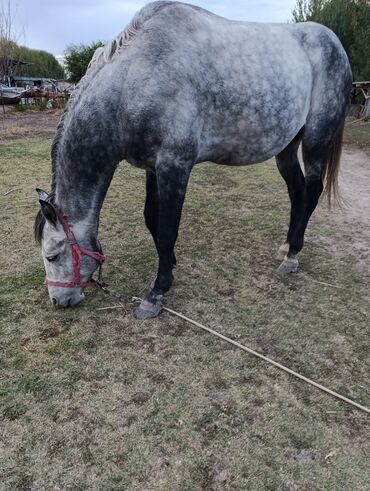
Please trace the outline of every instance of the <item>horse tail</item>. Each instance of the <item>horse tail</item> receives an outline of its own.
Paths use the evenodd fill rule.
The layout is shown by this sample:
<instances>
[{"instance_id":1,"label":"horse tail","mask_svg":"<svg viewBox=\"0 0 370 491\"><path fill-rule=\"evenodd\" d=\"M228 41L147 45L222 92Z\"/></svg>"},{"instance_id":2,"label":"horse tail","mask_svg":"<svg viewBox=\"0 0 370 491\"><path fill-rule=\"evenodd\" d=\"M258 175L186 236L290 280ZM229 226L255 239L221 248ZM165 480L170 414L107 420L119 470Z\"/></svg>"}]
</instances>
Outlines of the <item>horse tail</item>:
<instances>
[{"instance_id":1,"label":"horse tail","mask_svg":"<svg viewBox=\"0 0 370 491\"><path fill-rule=\"evenodd\" d=\"M326 165L324 170L323 177L326 180L324 192L328 199L329 205L331 205L332 201L339 203L341 202L338 181L340 162L342 152L345 121L345 117L343 117L331 145Z\"/></svg>"}]
</instances>

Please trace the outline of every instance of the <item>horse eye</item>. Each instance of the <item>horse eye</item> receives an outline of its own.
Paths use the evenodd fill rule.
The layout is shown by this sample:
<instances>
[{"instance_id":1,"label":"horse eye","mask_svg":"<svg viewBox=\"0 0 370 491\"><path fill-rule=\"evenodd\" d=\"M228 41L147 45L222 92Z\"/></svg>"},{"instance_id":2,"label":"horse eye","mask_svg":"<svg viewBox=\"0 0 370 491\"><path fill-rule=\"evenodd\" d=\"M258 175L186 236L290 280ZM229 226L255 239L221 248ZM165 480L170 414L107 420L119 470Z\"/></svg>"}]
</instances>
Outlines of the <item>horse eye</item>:
<instances>
[{"instance_id":1,"label":"horse eye","mask_svg":"<svg viewBox=\"0 0 370 491\"><path fill-rule=\"evenodd\" d=\"M55 261L58 257L58 255L53 255L55 256L51 256L46 258L47 260L47 261L51 262Z\"/></svg>"}]
</instances>

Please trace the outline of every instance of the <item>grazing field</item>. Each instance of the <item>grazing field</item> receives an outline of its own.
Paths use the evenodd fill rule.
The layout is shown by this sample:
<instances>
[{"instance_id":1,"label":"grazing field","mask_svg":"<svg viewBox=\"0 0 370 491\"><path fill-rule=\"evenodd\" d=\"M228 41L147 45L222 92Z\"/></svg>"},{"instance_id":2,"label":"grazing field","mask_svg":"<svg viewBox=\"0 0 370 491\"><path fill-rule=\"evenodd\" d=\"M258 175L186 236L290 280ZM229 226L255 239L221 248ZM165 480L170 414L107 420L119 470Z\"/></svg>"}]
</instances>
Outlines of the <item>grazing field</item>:
<instances>
[{"instance_id":1,"label":"grazing field","mask_svg":"<svg viewBox=\"0 0 370 491\"><path fill-rule=\"evenodd\" d=\"M48 300L40 254L32 238L33 219L38 207L35 186L50 189L49 135L11 139L0 142L1 265L0 280L0 361L1 365L0 490L287 490L369 490L369 417L163 312L156 320L135 321L131 304L120 310L100 311L96 309L115 303L98 292L89 290L86 301L75 309L55 310ZM272 162L247 168L228 168L205 164L195 169L190 182L177 249L178 262L174 286L165 301L167 305L368 406L367 386L370 313L369 227L367 211L370 184L361 174L362 167L370 175L369 155L348 147L344 156L343 181L353 170L348 161L362 161L357 168L362 189L343 184L348 209L329 211L323 201L309 226L298 274L282 279L277 274L274 253L285 238L289 209L286 187ZM114 289L137 295L143 294L156 273L156 253L142 216L145 174L123 163L116 173L102 212L100 234L107 260L103 274ZM359 210L351 206L352 195L366 207ZM347 144L355 139L347 132Z\"/></svg>"}]
</instances>

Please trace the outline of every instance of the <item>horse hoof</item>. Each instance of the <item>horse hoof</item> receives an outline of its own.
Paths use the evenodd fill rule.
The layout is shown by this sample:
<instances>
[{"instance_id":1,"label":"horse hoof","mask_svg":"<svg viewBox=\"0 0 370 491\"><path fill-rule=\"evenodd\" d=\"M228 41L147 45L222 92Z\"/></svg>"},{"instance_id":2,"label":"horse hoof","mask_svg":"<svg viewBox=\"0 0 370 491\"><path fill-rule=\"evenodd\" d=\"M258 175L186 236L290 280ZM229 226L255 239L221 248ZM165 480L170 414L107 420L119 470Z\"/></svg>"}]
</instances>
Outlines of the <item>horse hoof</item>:
<instances>
[{"instance_id":1,"label":"horse hoof","mask_svg":"<svg viewBox=\"0 0 370 491\"><path fill-rule=\"evenodd\" d=\"M287 275L291 273L297 272L299 263L297 258L289 258L285 257L285 258L277 270L279 274L283 276Z\"/></svg>"},{"instance_id":2,"label":"horse hoof","mask_svg":"<svg viewBox=\"0 0 370 491\"><path fill-rule=\"evenodd\" d=\"M280 247L275 255L275 259L281 261L283 261L287 255L289 251L289 243L285 243L281 246Z\"/></svg>"},{"instance_id":3,"label":"horse hoof","mask_svg":"<svg viewBox=\"0 0 370 491\"><path fill-rule=\"evenodd\" d=\"M150 302L146 300L143 300L140 305L135 311L135 317L139 320L143 320L151 318L154 318L158 316L161 310L161 303L160 301L153 303Z\"/></svg>"}]
</instances>

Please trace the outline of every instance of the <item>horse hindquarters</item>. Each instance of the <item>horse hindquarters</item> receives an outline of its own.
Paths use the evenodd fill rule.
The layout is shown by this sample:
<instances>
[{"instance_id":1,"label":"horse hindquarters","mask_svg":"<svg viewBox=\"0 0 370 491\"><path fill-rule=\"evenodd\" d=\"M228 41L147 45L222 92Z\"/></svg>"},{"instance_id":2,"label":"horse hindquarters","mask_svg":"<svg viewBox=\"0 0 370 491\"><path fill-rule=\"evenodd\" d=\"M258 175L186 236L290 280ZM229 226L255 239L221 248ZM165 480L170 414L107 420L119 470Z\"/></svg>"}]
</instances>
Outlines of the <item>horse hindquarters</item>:
<instances>
[{"instance_id":1,"label":"horse hindquarters","mask_svg":"<svg viewBox=\"0 0 370 491\"><path fill-rule=\"evenodd\" d=\"M302 141L302 150L305 172L304 187L295 180L295 192L300 196L292 200L292 217L286 246L280 249L287 253L284 260L279 269L282 274L297 270L298 265L297 254L302 250L304 239L304 234L309 220L316 207L323 190L323 183L326 177L326 190L330 199L331 192L335 195L337 183L344 125L352 83L352 75L347 56L337 37L325 27L310 23L301 24L299 29L305 31L302 43L311 63L313 82L310 109L301 133ZM286 157L289 146L281 154ZM292 170L290 170L290 177L292 181ZM298 174L296 163L295 168Z\"/></svg>"}]
</instances>

